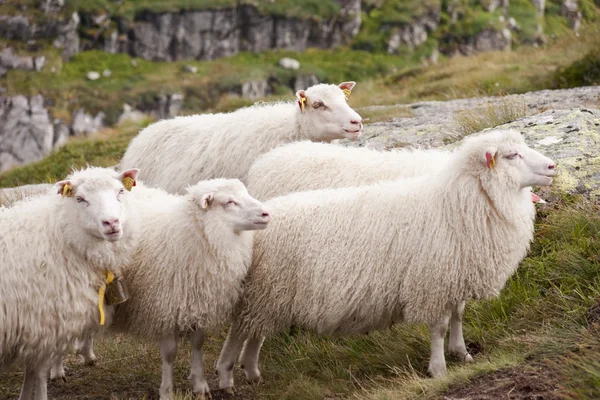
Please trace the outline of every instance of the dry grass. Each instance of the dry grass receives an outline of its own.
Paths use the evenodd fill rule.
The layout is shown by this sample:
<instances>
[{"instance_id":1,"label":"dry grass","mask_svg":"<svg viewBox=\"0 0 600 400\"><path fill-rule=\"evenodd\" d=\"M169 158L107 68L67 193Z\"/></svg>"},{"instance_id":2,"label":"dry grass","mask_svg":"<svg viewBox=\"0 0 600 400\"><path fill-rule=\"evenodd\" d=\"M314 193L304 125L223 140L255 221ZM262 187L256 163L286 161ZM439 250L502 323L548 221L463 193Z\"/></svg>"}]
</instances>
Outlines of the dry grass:
<instances>
[{"instance_id":1,"label":"dry grass","mask_svg":"<svg viewBox=\"0 0 600 400\"><path fill-rule=\"evenodd\" d=\"M394 105L392 106L378 106L358 108L354 109L363 117L363 123L368 124L379 122L391 121L396 118L410 118L414 116L414 112L405 106L399 105Z\"/></svg>"},{"instance_id":2,"label":"dry grass","mask_svg":"<svg viewBox=\"0 0 600 400\"><path fill-rule=\"evenodd\" d=\"M521 98L514 96L501 96L503 97L491 99L484 106L465 110L458 112L455 116L459 139L470 134L482 131L487 128L491 128L508 123L529 115L529 111L526 102Z\"/></svg>"}]
</instances>

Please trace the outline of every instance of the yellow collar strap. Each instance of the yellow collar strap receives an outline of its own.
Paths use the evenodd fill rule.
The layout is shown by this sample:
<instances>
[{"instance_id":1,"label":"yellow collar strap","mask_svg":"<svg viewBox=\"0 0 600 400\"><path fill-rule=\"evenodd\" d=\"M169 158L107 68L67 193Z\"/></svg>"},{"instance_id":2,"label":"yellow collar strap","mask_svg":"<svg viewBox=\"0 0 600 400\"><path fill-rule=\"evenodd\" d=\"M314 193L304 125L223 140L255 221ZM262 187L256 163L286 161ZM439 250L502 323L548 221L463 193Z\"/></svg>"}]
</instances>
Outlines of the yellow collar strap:
<instances>
[{"instance_id":1,"label":"yellow collar strap","mask_svg":"<svg viewBox=\"0 0 600 400\"><path fill-rule=\"evenodd\" d=\"M347 100L348 98L349 100L349 98L351 94L351 90L347 89L342 89L344 94Z\"/></svg>"},{"instance_id":2,"label":"yellow collar strap","mask_svg":"<svg viewBox=\"0 0 600 400\"><path fill-rule=\"evenodd\" d=\"M110 284L114 279L114 275L113 273L109 271L105 271L105 275L106 275L105 281L101 286L98 293L99 295L99 303L100 321L100 325L104 325L105 323L104 300L106 285Z\"/></svg>"}]
</instances>

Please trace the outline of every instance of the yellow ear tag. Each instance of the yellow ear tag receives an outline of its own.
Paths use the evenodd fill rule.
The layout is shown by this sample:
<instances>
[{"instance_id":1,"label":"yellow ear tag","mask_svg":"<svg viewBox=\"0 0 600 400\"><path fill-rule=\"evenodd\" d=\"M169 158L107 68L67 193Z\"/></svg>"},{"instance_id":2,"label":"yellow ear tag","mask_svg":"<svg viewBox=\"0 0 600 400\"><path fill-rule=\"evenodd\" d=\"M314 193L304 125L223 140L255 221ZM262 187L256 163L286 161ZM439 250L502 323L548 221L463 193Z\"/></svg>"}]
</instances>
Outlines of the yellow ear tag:
<instances>
[{"instance_id":1,"label":"yellow ear tag","mask_svg":"<svg viewBox=\"0 0 600 400\"><path fill-rule=\"evenodd\" d=\"M307 100L306 97L302 97L300 103L301 112L302 110L303 112L305 108L305 104Z\"/></svg>"},{"instance_id":2,"label":"yellow ear tag","mask_svg":"<svg viewBox=\"0 0 600 400\"><path fill-rule=\"evenodd\" d=\"M104 298L106 287L106 285L111 283L114 279L114 275L111 271L107 271L105 272L106 276L105 283L103 283L99 289L99 303L100 321L100 325L104 325L105 323L105 314L103 305L104 303Z\"/></svg>"},{"instance_id":3,"label":"yellow ear tag","mask_svg":"<svg viewBox=\"0 0 600 400\"><path fill-rule=\"evenodd\" d=\"M63 190L62 193L63 197L71 197L72 195L72 188L70 184L66 184L63 186Z\"/></svg>"},{"instance_id":4,"label":"yellow ear tag","mask_svg":"<svg viewBox=\"0 0 600 400\"><path fill-rule=\"evenodd\" d=\"M493 169L495 166L495 160L492 156L490 163L490 169Z\"/></svg>"},{"instance_id":5,"label":"yellow ear tag","mask_svg":"<svg viewBox=\"0 0 600 400\"><path fill-rule=\"evenodd\" d=\"M347 89L342 89L344 94L347 100L348 98L349 100L349 98L351 94L351 90Z\"/></svg>"},{"instance_id":6,"label":"yellow ear tag","mask_svg":"<svg viewBox=\"0 0 600 400\"><path fill-rule=\"evenodd\" d=\"M127 176L123 178L122 182L126 190L131 191L133 186L136 186L136 181L132 178Z\"/></svg>"}]
</instances>

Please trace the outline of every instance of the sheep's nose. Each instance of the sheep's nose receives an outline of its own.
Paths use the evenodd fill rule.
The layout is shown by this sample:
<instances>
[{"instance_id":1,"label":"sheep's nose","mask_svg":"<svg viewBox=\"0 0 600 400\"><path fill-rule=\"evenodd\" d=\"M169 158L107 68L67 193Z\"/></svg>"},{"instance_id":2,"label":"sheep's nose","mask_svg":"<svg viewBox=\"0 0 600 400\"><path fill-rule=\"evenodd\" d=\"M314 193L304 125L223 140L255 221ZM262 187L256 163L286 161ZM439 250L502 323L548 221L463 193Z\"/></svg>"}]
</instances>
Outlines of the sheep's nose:
<instances>
[{"instance_id":1,"label":"sheep's nose","mask_svg":"<svg viewBox=\"0 0 600 400\"><path fill-rule=\"evenodd\" d=\"M271 215L267 212L263 212L261 215L263 216L261 217L268 217Z\"/></svg>"},{"instance_id":2,"label":"sheep's nose","mask_svg":"<svg viewBox=\"0 0 600 400\"><path fill-rule=\"evenodd\" d=\"M550 164L548 167L548 169L552 170L555 169L555 164Z\"/></svg>"},{"instance_id":3,"label":"sheep's nose","mask_svg":"<svg viewBox=\"0 0 600 400\"><path fill-rule=\"evenodd\" d=\"M349 122L353 125L360 125L362 120L361 118L357 119L354 119Z\"/></svg>"},{"instance_id":4,"label":"sheep's nose","mask_svg":"<svg viewBox=\"0 0 600 400\"><path fill-rule=\"evenodd\" d=\"M119 219L114 219L110 220L103 220L102 222L103 226L108 227L113 227L119 223Z\"/></svg>"}]
</instances>

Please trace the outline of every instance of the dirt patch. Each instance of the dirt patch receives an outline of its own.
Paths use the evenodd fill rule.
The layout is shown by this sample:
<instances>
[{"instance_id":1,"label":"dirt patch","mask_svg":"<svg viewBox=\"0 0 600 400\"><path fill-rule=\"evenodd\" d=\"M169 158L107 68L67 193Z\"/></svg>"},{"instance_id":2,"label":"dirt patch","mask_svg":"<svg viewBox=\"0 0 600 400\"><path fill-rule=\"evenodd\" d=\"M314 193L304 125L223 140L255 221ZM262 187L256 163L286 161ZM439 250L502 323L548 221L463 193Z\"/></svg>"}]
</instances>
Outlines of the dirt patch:
<instances>
[{"instance_id":1,"label":"dirt patch","mask_svg":"<svg viewBox=\"0 0 600 400\"><path fill-rule=\"evenodd\" d=\"M451 387L443 398L445 400L487 400L508 399L531 400L554 400L563 398L560 394L559 376L547 366L541 363L535 363L529 365L502 369L473 379L465 385Z\"/></svg>"},{"instance_id":2,"label":"dirt patch","mask_svg":"<svg viewBox=\"0 0 600 400\"><path fill-rule=\"evenodd\" d=\"M589 308L586 315L590 330L596 331L600 331L600 299L598 299L596 303L596 304Z\"/></svg>"}]
</instances>

